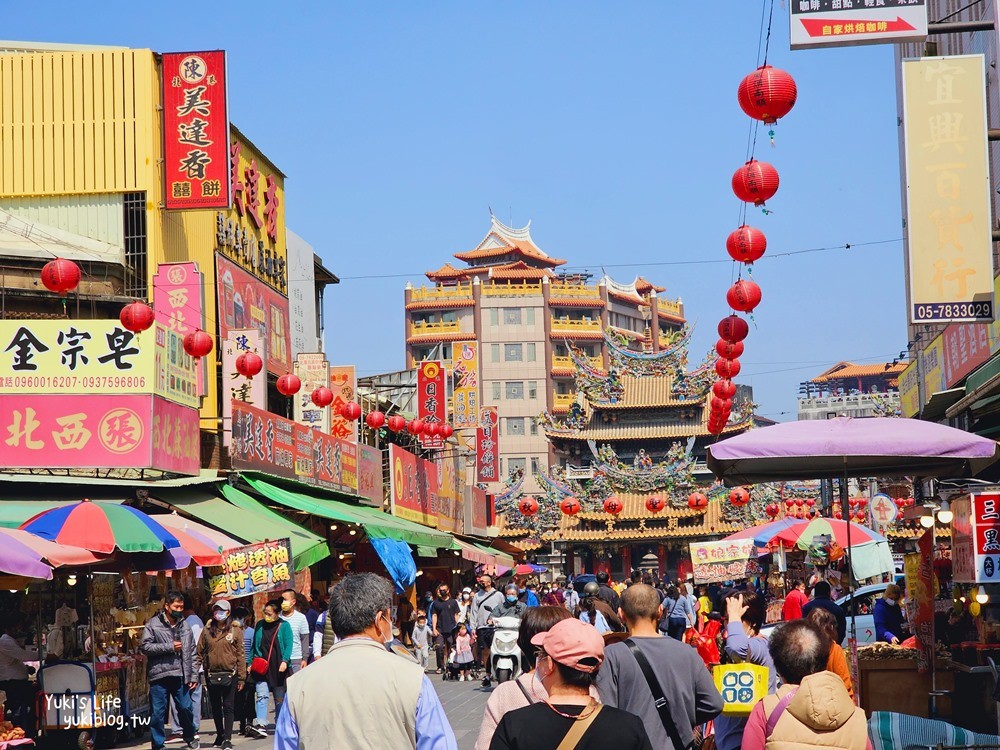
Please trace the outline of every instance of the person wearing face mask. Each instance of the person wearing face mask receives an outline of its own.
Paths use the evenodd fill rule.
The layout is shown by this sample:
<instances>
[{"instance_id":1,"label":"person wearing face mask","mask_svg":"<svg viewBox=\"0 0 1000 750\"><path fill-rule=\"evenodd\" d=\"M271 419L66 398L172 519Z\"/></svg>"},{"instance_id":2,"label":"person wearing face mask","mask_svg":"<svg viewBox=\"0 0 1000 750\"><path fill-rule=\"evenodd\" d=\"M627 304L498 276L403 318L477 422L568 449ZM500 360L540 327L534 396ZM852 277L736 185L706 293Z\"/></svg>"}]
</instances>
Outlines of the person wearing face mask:
<instances>
[{"instance_id":1,"label":"person wearing face mask","mask_svg":"<svg viewBox=\"0 0 1000 750\"><path fill-rule=\"evenodd\" d=\"M899 586L895 584L889 584L882 598L876 600L874 608L874 625L877 639L897 646L903 638L904 615L900 603L902 592Z\"/></svg>"},{"instance_id":2,"label":"person wearing face mask","mask_svg":"<svg viewBox=\"0 0 1000 750\"><path fill-rule=\"evenodd\" d=\"M165 743L165 724L169 702L172 697L183 732L183 738L188 750L198 750L200 745L193 719L191 692L198 685L195 664L195 641L190 627L184 620L184 597L179 591L168 591L164 597L164 609L145 624L140 641L140 650L146 658L147 677L150 688L150 730L152 750L163 750Z\"/></svg>"},{"instance_id":3,"label":"person wearing face mask","mask_svg":"<svg viewBox=\"0 0 1000 750\"><path fill-rule=\"evenodd\" d=\"M297 607L298 593L293 589L287 589L281 595L281 619L290 625L293 637L293 642L291 658L289 665L290 673L294 674L307 665L310 651L310 631L308 619Z\"/></svg>"},{"instance_id":4,"label":"person wearing face mask","mask_svg":"<svg viewBox=\"0 0 1000 750\"><path fill-rule=\"evenodd\" d=\"M459 602L450 596L450 591L447 585L441 585L438 589L438 598L431 613L432 633L435 639L437 664L437 674L443 673L444 665L448 663L448 657L455 646L455 632L457 628L460 611Z\"/></svg>"},{"instance_id":5,"label":"person wearing face mask","mask_svg":"<svg viewBox=\"0 0 1000 750\"><path fill-rule=\"evenodd\" d=\"M225 750L232 750L232 732L235 715L235 702L237 694L243 691L246 678L246 663L242 627L231 620L231 603L222 599L212 604L212 618L209 625L203 630L197 646L197 654L205 675L216 733L216 737L213 746Z\"/></svg>"},{"instance_id":6,"label":"person wearing face mask","mask_svg":"<svg viewBox=\"0 0 1000 750\"><path fill-rule=\"evenodd\" d=\"M370 572L347 575L331 593L328 617L339 640L321 660L290 678L284 707L277 721L274 750L297 750L301 747L370 748L457 750L457 743L442 706L429 679L417 663L402 659L388 651L386 646L392 639L392 619L393 585L386 579Z\"/></svg>"},{"instance_id":7,"label":"person wearing face mask","mask_svg":"<svg viewBox=\"0 0 1000 750\"><path fill-rule=\"evenodd\" d=\"M465 587L462 591L458 600L460 612L458 618L458 623L470 626L470 620L472 607L472 597L471 588ZM470 627L470 633L472 632Z\"/></svg>"},{"instance_id":8,"label":"person wearing face mask","mask_svg":"<svg viewBox=\"0 0 1000 750\"><path fill-rule=\"evenodd\" d=\"M280 714L285 696L289 665L292 657L293 639L291 626L279 617L281 606L280 600L271 600L264 606L263 620L256 623L253 644L253 659L263 659L267 666L262 674L252 671L252 677L256 682L256 717L254 725L257 736L262 738L266 737L268 698L269 694L274 696L276 721Z\"/></svg>"},{"instance_id":9,"label":"person wearing face mask","mask_svg":"<svg viewBox=\"0 0 1000 750\"><path fill-rule=\"evenodd\" d=\"M519 600L519 590L517 584L511 582L504 588L504 600L496 607L492 611L489 621L491 624L495 618L504 617L513 617L522 618L524 613L527 608L525 604Z\"/></svg>"}]
</instances>

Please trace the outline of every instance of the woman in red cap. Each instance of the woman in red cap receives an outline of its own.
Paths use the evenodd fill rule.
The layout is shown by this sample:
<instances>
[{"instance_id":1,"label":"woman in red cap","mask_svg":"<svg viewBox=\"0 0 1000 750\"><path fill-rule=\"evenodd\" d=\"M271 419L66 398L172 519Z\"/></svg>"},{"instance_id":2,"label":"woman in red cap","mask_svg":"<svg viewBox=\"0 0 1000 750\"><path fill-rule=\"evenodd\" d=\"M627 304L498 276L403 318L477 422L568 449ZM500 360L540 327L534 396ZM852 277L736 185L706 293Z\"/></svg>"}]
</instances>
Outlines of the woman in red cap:
<instances>
[{"instance_id":1,"label":"woman in red cap","mask_svg":"<svg viewBox=\"0 0 1000 750\"><path fill-rule=\"evenodd\" d=\"M575 619L560 621L549 630L535 635L530 642L539 649L535 672L547 694L546 699L524 708L509 712L501 719L490 745L490 750L601 750L612 747L616 750L652 750L641 720L637 716L613 707L600 705L591 695L590 691L604 657L604 640L594 627Z\"/></svg>"}]
</instances>

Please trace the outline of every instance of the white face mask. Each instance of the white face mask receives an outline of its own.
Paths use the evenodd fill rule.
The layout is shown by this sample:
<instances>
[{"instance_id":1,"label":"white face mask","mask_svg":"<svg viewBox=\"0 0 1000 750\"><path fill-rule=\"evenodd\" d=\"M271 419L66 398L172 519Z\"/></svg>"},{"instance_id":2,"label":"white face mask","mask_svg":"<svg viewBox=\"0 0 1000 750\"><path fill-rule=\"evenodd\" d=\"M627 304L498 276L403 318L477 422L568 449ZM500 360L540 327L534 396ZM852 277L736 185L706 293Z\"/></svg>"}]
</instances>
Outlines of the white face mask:
<instances>
[{"instance_id":1,"label":"white face mask","mask_svg":"<svg viewBox=\"0 0 1000 750\"><path fill-rule=\"evenodd\" d=\"M214 619L218 622L225 622L228 618L228 613L221 611L215 611L213 615Z\"/></svg>"},{"instance_id":2,"label":"white face mask","mask_svg":"<svg viewBox=\"0 0 1000 750\"><path fill-rule=\"evenodd\" d=\"M392 630L392 626L391 622L384 612L379 614L385 619L389 626L388 636L387 634L386 636L380 628L378 629L379 637L384 640L380 641L384 644L388 644L393 639ZM377 622L376 627L378 628Z\"/></svg>"}]
</instances>

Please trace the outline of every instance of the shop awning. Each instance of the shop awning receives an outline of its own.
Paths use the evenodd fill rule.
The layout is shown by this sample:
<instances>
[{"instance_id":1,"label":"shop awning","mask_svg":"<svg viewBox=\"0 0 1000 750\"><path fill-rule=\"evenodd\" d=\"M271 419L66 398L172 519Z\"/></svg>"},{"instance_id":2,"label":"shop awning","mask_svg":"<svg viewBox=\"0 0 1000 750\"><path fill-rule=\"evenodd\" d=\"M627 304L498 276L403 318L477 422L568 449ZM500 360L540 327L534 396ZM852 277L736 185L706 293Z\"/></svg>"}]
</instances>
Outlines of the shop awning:
<instances>
[{"instance_id":1,"label":"shop awning","mask_svg":"<svg viewBox=\"0 0 1000 750\"><path fill-rule=\"evenodd\" d=\"M265 507L247 494L223 483L222 488L225 499L204 491L188 490L161 491L156 493L157 498L189 515L234 537L249 543L254 543L287 536L290 540L296 570L307 567L329 556L330 552L326 540Z\"/></svg>"},{"instance_id":2,"label":"shop awning","mask_svg":"<svg viewBox=\"0 0 1000 750\"><path fill-rule=\"evenodd\" d=\"M920 417L922 420L935 422L945 417L947 411L965 395L965 388L954 388L948 390L936 392L930 396L921 413Z\"/></svg>"},{"instance_id":3,"label":"shop awning","mask_svg":"<svg viewBox=\"0 0 1000 750\"><path fill-rule=\"evenodd\" d=\"M482 565L496 565L502 567L512 568L515 563L513 558L507 554L493 548L456 538L453 549L460 550L462 558Z\"/></svg>"},{"instance_id":4,"label":"shop awning","mask_svg":"<svg viewBox=\"0 0 1000 750\"><path fill-rule=\"evenodd\" d=\"M382 538L400 540L412 545L453 549L453 537L449 534L384 513L376 509L336 501L282 488L257 478L244 476L244 480L255 490L272 501L290 508L328 519L362 526L369 538Z\"/></svg>"},{"instance_id":5,"label":"shop awning","mask_svg":"<svg viewBox=\"0 0 1000 750\"><path fill-rule=\"evenodd\" d=\"M501 567L513 568L516 563L515 559L510 555L494 548L490 546L486 546L477 544L477 546L488 554L492 555L496 560L496 564Z\"/></svg>"}]
</instances>

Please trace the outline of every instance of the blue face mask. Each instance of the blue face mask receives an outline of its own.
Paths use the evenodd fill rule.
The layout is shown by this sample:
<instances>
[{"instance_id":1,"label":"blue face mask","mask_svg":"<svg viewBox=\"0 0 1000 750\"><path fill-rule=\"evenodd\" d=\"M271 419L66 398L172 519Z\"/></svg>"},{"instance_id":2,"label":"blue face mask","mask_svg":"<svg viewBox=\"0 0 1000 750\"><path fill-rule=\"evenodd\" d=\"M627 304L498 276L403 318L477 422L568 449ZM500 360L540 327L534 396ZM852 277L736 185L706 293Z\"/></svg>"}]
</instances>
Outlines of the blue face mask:
<instances>
[{"instance_id":1,"label":"blue face mask","mask_svg":"<svg viewBox=\"0 0 1000 750\"><path fill-rule=\"evenodd\" d=\"M517 596L511 594L507 594L509 595L506 595L506 601L510 603L513 603L517 601Z\"/></svg>"}]
</instances>

